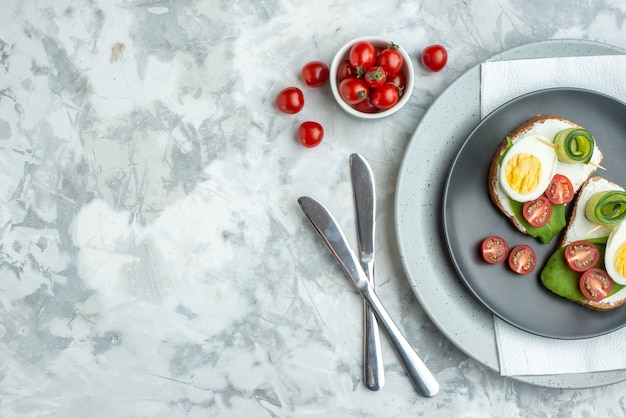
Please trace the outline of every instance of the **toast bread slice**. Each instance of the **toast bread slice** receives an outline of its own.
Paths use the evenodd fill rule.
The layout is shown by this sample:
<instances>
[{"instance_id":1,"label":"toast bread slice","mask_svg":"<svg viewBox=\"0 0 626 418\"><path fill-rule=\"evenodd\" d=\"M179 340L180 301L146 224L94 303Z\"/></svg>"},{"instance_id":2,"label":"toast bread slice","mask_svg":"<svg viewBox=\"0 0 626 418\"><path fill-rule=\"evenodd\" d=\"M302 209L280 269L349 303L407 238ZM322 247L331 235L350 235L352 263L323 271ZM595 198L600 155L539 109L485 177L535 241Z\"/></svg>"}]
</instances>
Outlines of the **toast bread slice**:
<instances>
[{"instance_id":1,"label":"toast bread slice","mask_svg":"<svg viewBox=\"0 0 626 418\"><path fill-rule=\"evenodd\" d=\"M560 130L571 128L585 128L562 117L551 114L539 114L521 124L507 135L514 144L529 135L538 134L552 140ZM489 168L488 183L489 194L492 201L498 208L513 224L521 233L528 234L527 230L515 216L508 197L500 184L499 177L500 166L498 162L507 150L509 143L506 137L495 152ZM603 155L596 143L590 164L572 164L557 162L556 172L565 175L572 183L575 193L579 190L583 183L592 176L603 159Z\"/></svg>"},{"instance_id":2,"label":"toast bread slice","mask_svg":"<svg viewBox=\"0 0 626 418\"><path fill-rule=\"evenodd\" d=\"M593 176L583 184L575 200L571 215L565 228L560 242L559 247L563 247L577 240L584 240L593 238L608 237L613 227L607 226L597 227L596 224L587 219L585 213L585 208L589 198L598 192L609 190L619 190L624 191L624 188L600 176ZM626 287L613 295L597 302L585 300L572 300L575 302L593 310L606 311L614 309L626 303Z\"/></svg>"}]
</instances>

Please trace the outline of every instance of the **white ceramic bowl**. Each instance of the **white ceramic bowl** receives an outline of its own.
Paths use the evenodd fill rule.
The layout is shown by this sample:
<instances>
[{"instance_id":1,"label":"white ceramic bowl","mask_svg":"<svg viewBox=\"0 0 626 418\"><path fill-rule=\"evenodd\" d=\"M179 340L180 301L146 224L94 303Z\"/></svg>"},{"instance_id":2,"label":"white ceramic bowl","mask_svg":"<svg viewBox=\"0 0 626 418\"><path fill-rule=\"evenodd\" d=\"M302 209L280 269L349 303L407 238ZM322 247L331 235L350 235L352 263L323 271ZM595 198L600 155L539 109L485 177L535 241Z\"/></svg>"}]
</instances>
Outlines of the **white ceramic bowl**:
<instances>
[{"instance_id":1,"label":"white ceramic bowl","mask_svg":"<svg viewBox=\"0 0 626 418\"><path fill-rule=\"evenodd\" d=\"M378 48L385 48L393 40L377 36L366 36L354 39L342 46L335 55L332 60L330 68L330 75L329 79L332 93L336 101L343 110L355 117L365 119L378 119L386 117L393 114L402 108L410 100L414 85L414 75L413 64L410 56L400 44L398 49L404 58L402 71L406 79L406 83L401 96L397 104L389 109L375 113L367 113L359 111L344 101L341 97L338 90L338 85L336 76L339 65L343 60L348 59L350 48L356 43L362 41L368 41Z\"/></svg>"}]
</instances>

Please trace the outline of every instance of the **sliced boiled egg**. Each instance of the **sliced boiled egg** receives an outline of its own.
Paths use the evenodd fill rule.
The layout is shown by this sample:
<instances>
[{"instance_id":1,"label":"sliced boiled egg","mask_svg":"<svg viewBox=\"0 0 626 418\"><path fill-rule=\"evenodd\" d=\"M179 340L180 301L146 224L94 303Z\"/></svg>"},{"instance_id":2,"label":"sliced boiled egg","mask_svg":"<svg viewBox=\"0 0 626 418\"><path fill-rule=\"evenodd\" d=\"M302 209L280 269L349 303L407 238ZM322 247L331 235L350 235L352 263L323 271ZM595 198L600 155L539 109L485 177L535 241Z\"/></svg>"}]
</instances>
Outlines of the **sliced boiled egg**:
<instances>
[{"instance_id":1,"label":"sliced boiled egg","mask_svg":"<svg viewBox=\"0 0 626 418\"><path fill-rule=\"evenodd\" d=\"M614 227L609 236L606 247L605 258L605 268L610 277L617 283L624 285L626 285L626 220Z\"/></svg>"},{"instance_id":2,"label":"sliced boiled egg","mask_svg":"<svg viewBox=\"0 0 626 418\"><path fill-rule=\"evenodd\" d=\"M524 202L536 199L544 193L555 173L557 158L554 148L547 144L553 142L540 135L528 135L515 142L508 151L500 165L499 180L504 192L512 199L519 202Z\"/></svg>"}]
</instances>

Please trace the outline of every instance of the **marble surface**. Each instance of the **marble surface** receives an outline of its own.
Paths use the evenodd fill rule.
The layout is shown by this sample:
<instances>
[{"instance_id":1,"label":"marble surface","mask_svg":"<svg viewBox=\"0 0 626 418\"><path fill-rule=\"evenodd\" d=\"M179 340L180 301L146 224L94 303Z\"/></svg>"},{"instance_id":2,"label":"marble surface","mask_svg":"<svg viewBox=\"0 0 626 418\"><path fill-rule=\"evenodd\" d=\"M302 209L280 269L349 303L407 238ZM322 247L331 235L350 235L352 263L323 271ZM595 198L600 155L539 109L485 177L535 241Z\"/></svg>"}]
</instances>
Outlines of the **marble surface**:
<instances>
[{"instance_id":1,"label":"marble surface","mask_svg":"<svg viewBox=\"0 0 626 418\"><path fill-rule=\"evenodd\" d=\"M570 390L535 386L505 377L467 356L437 329L417 302L401 265L394 233L393 203L397 176L405 148L426 110L450 83L474 65L503 50L534 41L562 38L594 40L626 48L626 7L618 1L549 3L525 0L380 2L267 0L156 2L91 0L86 2L0 0L0 265L0 417L321 417L623 416L626 412L626 382L598 388ZM382 339L387 383L380 392L371 392L362 384L362 301L297 206L297 197L307 194L325 203L357 244L348 160L353 151L365 156L373 167L378 195L376 289L386 308L440 381L441 391L435 398L421 398L410 384L387 339ZM390 36L416 58L426 45L442 42L451 54L448 66L440 73L428 73L415 61L416 85L407 107L385 120L362 122L349 117L333 102L329 87L307 90L298 76L301 66L312 60L330 61L335 51L349 39L366 35ZM291 84L303 88L307 105L298 115L283 115L273 107L277 92ZM305 150L295 139L296 127L304 120L318 120L327 130L322 145Z\"/></svg>"}]
</instances>

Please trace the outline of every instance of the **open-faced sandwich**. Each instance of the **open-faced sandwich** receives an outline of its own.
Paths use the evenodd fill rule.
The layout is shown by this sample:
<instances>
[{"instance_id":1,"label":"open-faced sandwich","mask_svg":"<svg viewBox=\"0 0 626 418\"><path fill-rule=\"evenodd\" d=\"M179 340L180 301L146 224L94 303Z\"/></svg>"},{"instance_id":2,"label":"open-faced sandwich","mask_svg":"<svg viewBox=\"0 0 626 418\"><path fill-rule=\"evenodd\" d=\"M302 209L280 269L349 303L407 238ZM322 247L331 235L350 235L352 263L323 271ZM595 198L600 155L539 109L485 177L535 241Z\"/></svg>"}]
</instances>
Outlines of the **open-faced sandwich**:
<instances>
[{"instance_id":1,"label":"open-faced sandwich","mask_svg":"<svg viewBox=\"0 0 626 418\"><path fill-rule=\"evenodd\" d=\"M559 295L594 310L611 310L626 303L626 193L622 187L602 177L594 176L583 185L576 199L572 213L564 232L559 248L550 258L541 273L541 279L544 286Z\"/></svg>"},{"instance_id":2,"label":"open-faced sandwich","mask_svg":"<svg viewBox=\"0 0 626 418\"><path fill-rule=\"evenodd\" d=\"M542 243L547 243L566 226L566 214L565 205L571 201L580 188L593 174L600 165L603 156L593 136L582 127L575 123L558 116L547 114L535 116L519 126L508 135L496 151L490 166L488 184L491 199L503 214L507 216L520 231L539 239Z\"/></svg>"}]
</instances>

